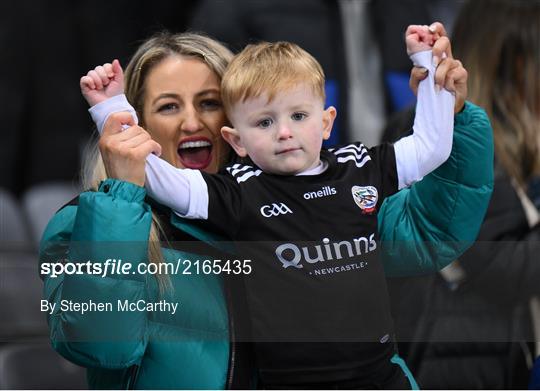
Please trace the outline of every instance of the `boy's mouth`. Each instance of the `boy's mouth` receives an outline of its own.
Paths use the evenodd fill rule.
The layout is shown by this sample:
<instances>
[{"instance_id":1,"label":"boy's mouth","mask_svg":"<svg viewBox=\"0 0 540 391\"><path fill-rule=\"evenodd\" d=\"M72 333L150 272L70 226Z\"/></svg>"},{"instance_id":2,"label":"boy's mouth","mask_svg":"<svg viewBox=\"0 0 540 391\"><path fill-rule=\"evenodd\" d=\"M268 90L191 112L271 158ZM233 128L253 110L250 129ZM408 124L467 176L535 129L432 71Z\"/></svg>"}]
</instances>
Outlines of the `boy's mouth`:
<instances>
[{"instance_id":1,"label":"boy's mouth","mask_svg":"<svg viewBox=\"0 0 540 391\"><path fill-rule=\"evenodd\" d=\"M278 155L284 154L300 150L302 148L287 148L282 150L281 150L276 153Z\"/></svg>"},{"instance_id":2,"label":"boy's mouth","mask_svg":"<svg viewBox=\"0 0 540 391\"><path fill-rule=\"evenodd\" d=\"M210 163L212 159L212 143L207 138L192 138L183 140L179 145L177 150L180 161L185 168L196 169L205 169Z\"/></svg>"}]
</instances>

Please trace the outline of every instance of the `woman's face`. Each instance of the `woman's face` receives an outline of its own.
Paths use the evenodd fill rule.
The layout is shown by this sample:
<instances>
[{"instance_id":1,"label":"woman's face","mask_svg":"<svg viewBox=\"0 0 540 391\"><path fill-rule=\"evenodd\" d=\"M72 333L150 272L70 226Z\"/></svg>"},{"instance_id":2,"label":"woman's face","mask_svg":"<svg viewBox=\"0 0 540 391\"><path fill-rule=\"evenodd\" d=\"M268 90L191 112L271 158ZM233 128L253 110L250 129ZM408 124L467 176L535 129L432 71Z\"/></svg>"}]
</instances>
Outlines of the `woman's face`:
<instances>
[{"instance_id":1,"label":"woman's face","mask_svg":"<svg viewBox=\"0 0 540 391\"><path fill-rule=\"evenodd\" d=\"M221 136L220 129L227 121L220 99L220 81L217 75L202 61L188 57L171 56L160 62L148 73L145 83L145 93L143 111L144 127L162 147L162 158L178 168L198 169L212 173L216 173L230 149Z\"/></svg>"}]
</instances>

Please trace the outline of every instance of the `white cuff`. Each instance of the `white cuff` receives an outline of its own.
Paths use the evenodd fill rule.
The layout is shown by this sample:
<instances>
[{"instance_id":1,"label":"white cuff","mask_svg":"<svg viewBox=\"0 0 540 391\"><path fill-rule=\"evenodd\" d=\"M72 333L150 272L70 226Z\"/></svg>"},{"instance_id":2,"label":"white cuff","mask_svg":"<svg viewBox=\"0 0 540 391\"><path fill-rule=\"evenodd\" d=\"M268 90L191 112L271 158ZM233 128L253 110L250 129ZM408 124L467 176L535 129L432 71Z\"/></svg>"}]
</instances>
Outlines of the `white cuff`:
<instances>
[{"instance_id":1,"label":"white cuff","mask_svg":"<svg viewBox=\"0 0 540 391\"><path fill-rule=\"evenodd\" d=\"M93 106L88 110L93 120L97 127L98 131L100 135L102 134L104 125L111 114L118 112L123 112L127 111L132 115L134 119L136 124L138 124L138 119L136 113L134 109L128 101L125 95L121 94L112 97L100 103Z\"/></svg>"}]
</instances>

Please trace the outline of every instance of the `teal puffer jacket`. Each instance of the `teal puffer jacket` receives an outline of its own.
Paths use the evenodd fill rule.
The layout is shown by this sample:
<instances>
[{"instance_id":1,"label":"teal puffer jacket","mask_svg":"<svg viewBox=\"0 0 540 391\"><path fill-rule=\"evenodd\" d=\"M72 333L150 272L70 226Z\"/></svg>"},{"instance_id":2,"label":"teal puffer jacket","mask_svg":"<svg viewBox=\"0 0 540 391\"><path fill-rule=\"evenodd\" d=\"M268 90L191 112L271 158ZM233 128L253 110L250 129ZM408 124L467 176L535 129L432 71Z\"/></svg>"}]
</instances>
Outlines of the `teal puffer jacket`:
<instances>
[{"instance_id":1,"label":"teal puffer jacket","mask_svg":"<svg viewBox=\"0 0 540 391\"><path fill-rule=\"evenodd\" d=\"M169 274L172 289L167 289L161 294L155 278L149 275L135 274L126 276L70 275L64 273L55 278L44 276L44 298L57 304L54 313L48 315L51 341L54 349L75 363L88 368L88 383L93 388L124 388L136 377L136 388L220 389L224 387L228 370L229 344L227 309L219 275ZM78 205L67 206L58 212L46 228L41 247L41 262L55 262L59 260L103 262L109 258L133 263L146 262L151 219L150 206L144 202L145 190L130 183L106 179L97 192L85 192L79 196ZM142 299L151 303L163 300L179 304L175 312L116 311L118 301L136 302ZM114 311L81 313L60 310L61 299L76 302L112 303ZM170 249L163 249L164 260L175 264L178 259L196 260L199 256ZM211 238L195 231L203 241Z\"/></svg>"},{"instance_id":2,"label":"teal puffer jacket","mask_svg":"<svg viewBox=\"0 0 540 391\"><path fill-rule=\"evenodd\" d=\"M494 148L491 124L484 110L467 101L462 112L455 116L453 144L450 157L445 163L421 181L385 200L378 215L380 237L383 244L383 261L386 275L390 277L408 276L440 270L457 258L475 241L487 209L493 188L494 177L493 170Z\"/></svg>"},{"instance_id":3,"label":"teal puffer jacket","mask_svg":"<svg viewBox=\"0 0 540 391\"><path fill-rule=\"evenodd\" d=\"M54 349L72 362L87 367L89 387L96 388L224 389L230 379L231 362L228 311L220 277L212 274L170 274L170 288L161 292L154 276L135 273L128 275L110 274L104 277L90 274L74 275L64 273L54 277L44 272L44 299L56 307L48 315L51 342ZM385 243L383 261L388 275L407 275L428 272L442 268L461 254L474 241L488 204L493 184L493 147L491 127L483 110L467 102L464 112L456 116L453 150L450 158L445 164L410 189L401 191L386 200L379 213L380 240ZM72 262L103 262L108 259L124 260L134 265L147 262L148 240L151 222L151 208L145 201L145 190L130 183L108 179L102 183L98 192L84 192L79 196L78 203L64 207L49 221L40 246L40 265L61 260ZM97 311L84 313L66 310L59 305L70 301L74 302L115 303L119 300L154 302L162 300L179 303L176 313L153 311ZM175 263L179 259L206 259L202 256L168 248L163 251L164 260ZM211 242L213 238L185 223L183 228L200 241Z\"/></svg>"}]
</instances>

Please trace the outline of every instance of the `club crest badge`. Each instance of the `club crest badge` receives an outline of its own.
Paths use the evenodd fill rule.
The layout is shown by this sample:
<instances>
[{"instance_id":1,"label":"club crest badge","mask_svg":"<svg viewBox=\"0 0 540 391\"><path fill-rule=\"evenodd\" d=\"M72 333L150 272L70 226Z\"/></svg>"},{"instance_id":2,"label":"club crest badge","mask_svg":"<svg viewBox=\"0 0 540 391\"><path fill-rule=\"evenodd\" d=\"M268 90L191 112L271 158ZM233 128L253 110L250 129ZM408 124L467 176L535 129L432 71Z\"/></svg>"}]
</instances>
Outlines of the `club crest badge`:
<instances>
[{"instance_id":1,"label":"club crest badge","mask_svg":"<svg viewBox=\"0 0 540 391\"><path fill-rule=\"evenodd\" d=\"M353 186L351 189L353 198L355 202L360 208L363 214L370 214L374 212L377 204L378 198L378 193L376 188L372 186Z\"/></svg>"}]
</instances>

